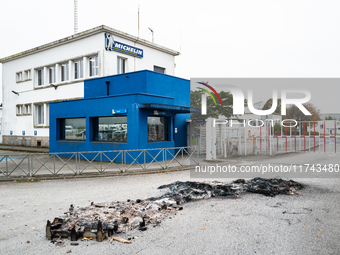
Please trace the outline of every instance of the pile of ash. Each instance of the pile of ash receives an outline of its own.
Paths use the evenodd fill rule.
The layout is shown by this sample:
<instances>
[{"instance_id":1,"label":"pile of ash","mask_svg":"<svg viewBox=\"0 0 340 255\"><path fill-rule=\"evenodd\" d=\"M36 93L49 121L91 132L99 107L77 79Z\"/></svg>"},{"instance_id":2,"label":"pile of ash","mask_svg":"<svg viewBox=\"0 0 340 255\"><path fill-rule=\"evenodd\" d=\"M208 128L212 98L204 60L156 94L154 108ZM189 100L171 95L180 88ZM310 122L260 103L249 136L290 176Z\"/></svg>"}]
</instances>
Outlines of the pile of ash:
<instances>
[{"instance_id":1,"label":"pile of ash","mask_svg":"<svg viewBox=\"0 0 340 255\"><path fill-rule=\"evenodd\" d=\"M247 192L264 194L264 195L273 197L280 194L287 194L291 195L293 194L297 194L297 190L302 189L303 185L299 183L292 180L285 180L277 178L269 179L259 178L255 178L246 182L242 179L234 181L234 183L243 183L245 186L245 191Z\"/></svg>"},{"instance_id":2,"label":"pile of ash","mask_svg":"<svg viewBox=\"0 0 340 255\"><path fill-rule=\"evenodd\" d=\"M90 239L95 238L100 242L114 234L123 233L138 228L142 231L146 230L148 225L158 225L165 218L184 208L180 204L193 200L206 199L219 196L234 196L238 197L241 192L245 192L260 193L269 196L275 196L279 194L297 194L297 190L303 188L302 184L296 182L291 180L255 178L250 180L238 179L232 183L214 182L177 182L170 184L161 186L158 188L166 191L162 196L149 198L144 200L139 199L122 202L117 201L109 203L102 203L98 204L92 203L87 207L75 209L72 204L68 211L62 216L54 218L53 222L47 221L46 232L46 238L49 240L58 237L66 238L71 237L71 241L75 241L80 238L85 238Z\"/></svg>"}]
</instances>

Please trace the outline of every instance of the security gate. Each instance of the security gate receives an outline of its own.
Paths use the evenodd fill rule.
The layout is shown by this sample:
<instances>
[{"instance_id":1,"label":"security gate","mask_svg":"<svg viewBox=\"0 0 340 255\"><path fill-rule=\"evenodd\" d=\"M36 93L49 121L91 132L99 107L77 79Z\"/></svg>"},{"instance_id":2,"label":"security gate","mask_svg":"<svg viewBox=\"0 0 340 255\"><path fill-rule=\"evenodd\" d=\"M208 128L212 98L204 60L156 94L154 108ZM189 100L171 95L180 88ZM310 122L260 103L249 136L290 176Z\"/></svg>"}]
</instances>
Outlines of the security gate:
<instances>
[{"instance_id":1,"label":"security gate","mask_svg":"<svg viewBox=\"0 0 340 255\"><path fill-rule=\"evenodd\" d=\"M188 132L188 146L194 146L198 149L197 150L198 155L205 155L206 153L206 146L207 148L206 141L206 120L204 119L197 119L199 120L195 120L189 121L187 132Z\"/></svg>"},{"instance_id":2,"label":"security gate","mask_svg":"<svg viewBox=\"0 0 340 255\"><path fill-rule=\"evenodd\" d=\"M260 154L265 155L270 155L291 152L306 152L329 153L337 153L337 146L340 142L340 121L333 120L325 121L300 121L292 123L285 122L283 126L281 121L275 120L271 120L261 121L261 124L253 123L255 120L250 121L244 125L237 124L231 127L225 119L218 119L208 118L206 124L206 159L226 158L232 156L237 156L256 155Z\"/></svg>"}]
</instances>

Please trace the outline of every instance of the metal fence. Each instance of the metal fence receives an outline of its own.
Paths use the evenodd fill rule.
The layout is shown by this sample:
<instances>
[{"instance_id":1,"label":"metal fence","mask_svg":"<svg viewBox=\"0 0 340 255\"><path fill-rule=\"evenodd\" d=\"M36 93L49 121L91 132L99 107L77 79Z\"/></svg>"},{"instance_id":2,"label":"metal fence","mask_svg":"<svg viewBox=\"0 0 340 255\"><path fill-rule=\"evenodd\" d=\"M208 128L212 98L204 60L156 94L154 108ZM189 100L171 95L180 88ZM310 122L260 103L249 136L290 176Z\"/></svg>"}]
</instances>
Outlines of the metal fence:
<instances>
[{"instance_id":1,"label":"metal fence","mask_svg":"<svg viewBox=\"0 0 340 255\"><path fill-rule=\"evenodd\" d=\"M159 170L189 167L192 162L198 163L197 154L197 145L190 147L164 148L151 149L129 150L102 151L92 152L33 153L31 154L22 154L18 153L14 154L0 155L0 177L40 176L53 175L51 176L64 175L74 175L104 173L117 173L131 171L136 171Z\"/></svg>"},{"instance_id":2,"label":"metal fence","mask_svg":"<svg viewBox=\"0 0 340 255\"><path fill-rule=\"evenodd\" d=\"M280 124L280 121L272 122L264 121L264 125L253 127L249 126L241 127L230 127L222 120L223 124L213 125L215 119L208 119L206 125L206 132L207 136L206 143L206 159L226 158L232 156L242 156L262 154L263 155L270 155L291 152L335 153L339 152L340 136L340 121L333 120L325 121L297 121L295 126L286 127Z\"/></svg>"},{"instance_id":3,"label":"metal fence","mask_svg":"<svg viewBox=\"0 0 340 255\"><path fill-rule=\"evenodd\" d=\"M276 123L272 125L267 124L267 128L261 128L251 134L254 136L249 139L251 144L250 148L253 150L252 144L254 140L258 152L266 153L270 154L274 153L291 152L306 152L329 153L337 153L337 145L340 141L340 121L332 120L327 121L299 121L295 127L284 127Z\"/></svg>"}]
</instances>

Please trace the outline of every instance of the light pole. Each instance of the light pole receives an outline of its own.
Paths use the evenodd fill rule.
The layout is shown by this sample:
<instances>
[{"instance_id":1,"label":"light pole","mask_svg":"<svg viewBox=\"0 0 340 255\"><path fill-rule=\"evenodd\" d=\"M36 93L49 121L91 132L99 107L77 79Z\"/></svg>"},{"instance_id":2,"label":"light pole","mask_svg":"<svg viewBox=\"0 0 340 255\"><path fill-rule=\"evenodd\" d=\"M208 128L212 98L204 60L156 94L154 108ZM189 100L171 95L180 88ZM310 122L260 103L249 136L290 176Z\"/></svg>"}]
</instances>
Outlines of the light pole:
<instances>
[{"instance_id":1,"label":"light pole","mask_svg":"<svg viewBox=\"0 0 340 255\"><path fill-rule=\"evenodd\" d=\"M149 26L148 28L152 33L152 43L154 43L154 33L153 28L152 30Z\"/></svg>"}]
</instances>

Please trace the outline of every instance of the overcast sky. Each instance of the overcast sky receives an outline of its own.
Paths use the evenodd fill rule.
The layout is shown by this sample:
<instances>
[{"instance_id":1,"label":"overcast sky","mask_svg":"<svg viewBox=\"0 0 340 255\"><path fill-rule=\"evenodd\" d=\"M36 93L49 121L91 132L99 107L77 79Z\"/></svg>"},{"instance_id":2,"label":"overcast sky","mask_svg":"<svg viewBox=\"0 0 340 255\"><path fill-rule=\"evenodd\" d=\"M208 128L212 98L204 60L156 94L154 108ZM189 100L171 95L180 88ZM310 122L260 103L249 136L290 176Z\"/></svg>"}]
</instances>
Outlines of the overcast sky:
<instances>
[{"instance_id":1,"label":"overcast sky","mask_svg":"<svg viewBox=\"0 0 340 255\"><path fill-rule=\"evenodd\" d=\"M181 56L175 58L177 66L175 75L185 78L198 77L340 77L340 35L339 31L340 17L340 0L276 0L180 1L148 1L78 0L79 10L79 32L104 24L111 27L138 36L138 5L140 5L140 37L152 41L152 35L148 27L154 28L155 43L181 52ZM73 0L20 0L14 1L0 0L0 25L1 37L0 58L32 48L73 34ZM332 112L340 112L339 108ZM323 112L330 110L322 108Z\"/></svg>"}]
</instances>

